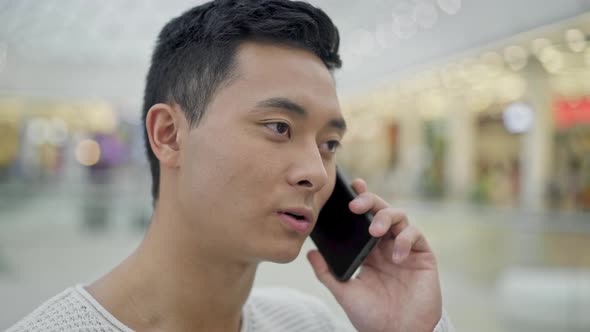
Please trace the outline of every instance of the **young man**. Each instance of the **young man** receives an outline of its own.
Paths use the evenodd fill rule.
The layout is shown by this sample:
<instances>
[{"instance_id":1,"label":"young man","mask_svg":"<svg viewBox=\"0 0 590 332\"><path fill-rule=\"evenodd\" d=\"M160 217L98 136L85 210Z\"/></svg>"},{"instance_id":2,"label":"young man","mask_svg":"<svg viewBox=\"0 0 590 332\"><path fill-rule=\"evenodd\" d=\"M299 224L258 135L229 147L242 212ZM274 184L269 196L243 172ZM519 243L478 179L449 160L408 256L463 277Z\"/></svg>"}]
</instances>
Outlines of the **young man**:
<instances>
[{"instance_id":1,"label":"young man","mask_svg":"<svg viewBox=\"0 0 590 332\"><path fill-rule=\"evenodd\" d=\"M286 263L295 259L334 187L336 167L335 154L345 131L331 70L340 67L338 31L324 12L306 3L281 0L221 0L207 3L192 9L167 24L160 33L147 80L143 116L145 123L147 148L153 179L154 214L144 240L134 253L110 272L92 284L73 287L54 297L8 331L206 331L210 332L335 331L342 330L323 305L312 297L286 290L251 291L258 264L263 261ZM369 191L361 179L352 184L359 195L349 206L355 213L374 212L371 234L382 239L367 259L357 277L347 282L339 282L330 273L318 251L308 252L308 258L318 278L336 297L358 332L385 331L415 332L447 331L451 328L441 308L441 295L435 258L422 234L408 222L406 216ZM288 213L305 216L307 227L293 227Z\"/></svg>"}]
</instances>

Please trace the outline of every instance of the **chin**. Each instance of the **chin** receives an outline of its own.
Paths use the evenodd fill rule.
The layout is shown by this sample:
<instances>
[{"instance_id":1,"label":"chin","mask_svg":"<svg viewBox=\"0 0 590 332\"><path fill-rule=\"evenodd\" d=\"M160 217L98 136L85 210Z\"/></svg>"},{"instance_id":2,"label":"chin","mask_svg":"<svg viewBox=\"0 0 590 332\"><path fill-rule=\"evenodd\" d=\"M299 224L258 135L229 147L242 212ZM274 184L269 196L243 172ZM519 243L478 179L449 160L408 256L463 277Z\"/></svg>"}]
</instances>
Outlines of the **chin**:
<instances>
[{"instance_id":1,"label":"chin","mask_svg":"<svg viewBox=\"0 0 590 332\"><path fill-rule=\"evenodd\" d=\"M293 261L297 258L298 254L294 255L286 256L288 255L277 257L272 257L274 258L267 260L274 263L283 264L289 263Z\"/></svg>"},{"instance_id":2,"label":"chin","mask_svg":"<svg viewBox=\"0 0 590 332\"><path fill-rule=\"evenodd\" d=\"M289 263L296 259L300 252L302 247L302 243L289 242L287 244L277 248L276 246L273 251L274 252L267 253L265 260L276 263L282 264Z\"/></svg>"}]
</instances>

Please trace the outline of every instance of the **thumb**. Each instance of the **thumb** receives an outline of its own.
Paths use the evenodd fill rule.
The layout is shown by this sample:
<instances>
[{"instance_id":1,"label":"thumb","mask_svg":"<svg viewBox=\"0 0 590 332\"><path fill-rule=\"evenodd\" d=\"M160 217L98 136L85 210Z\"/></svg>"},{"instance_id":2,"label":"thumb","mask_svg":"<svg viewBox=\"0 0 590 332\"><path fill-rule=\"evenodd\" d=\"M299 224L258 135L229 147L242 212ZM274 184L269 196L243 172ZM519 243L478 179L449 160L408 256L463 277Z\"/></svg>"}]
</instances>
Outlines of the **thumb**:
<instances>
[{"instance_id":1,"label":"thumb","mask_svg":"<svg viewBox=\"0 0 590 332\"><path fill-rule=\"evenodd\" d=\"M313 269L318 280L331 291L333 295L337 298L339 298L345 284L334 277L330 271L328 266L323 257L317 250L312 250L307 253L307 257Z\"/></svg>"}]
</instances>

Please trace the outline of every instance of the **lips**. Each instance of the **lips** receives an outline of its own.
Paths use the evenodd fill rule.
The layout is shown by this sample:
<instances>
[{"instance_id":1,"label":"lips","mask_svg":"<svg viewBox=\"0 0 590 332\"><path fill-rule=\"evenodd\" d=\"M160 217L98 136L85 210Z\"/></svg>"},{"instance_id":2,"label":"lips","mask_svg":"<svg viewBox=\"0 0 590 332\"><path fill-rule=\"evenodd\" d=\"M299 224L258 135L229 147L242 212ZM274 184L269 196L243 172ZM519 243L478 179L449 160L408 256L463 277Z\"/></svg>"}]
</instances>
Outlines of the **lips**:
<instances>
[{"instance_id":1,"label":"lips","mask_svg":"<svg viewBox=\"0 0 590 332\"><path fill-rule=\"evenodd\" d=\"M304 216L299 215L297 214L286 212L284 212L284 213L293 217L297 219L297 220L306 221Z\"/></svg>"},{"instance_id":2,"label":"lips","mask_svg":"<svg viewBox=\"0 0 590 332\"><path fill-rule=\"evenodd\" d=\"M290 209L286 209L278 211L279 214L285 214L294 218L298 220L298 221L311 222L313 218L312 215L313 215L310 209L304 208L288 208Z\"/></svg>"},{"instance_id":3,"label":"lips","mask_svg":"<svg viewBox=\"0 0 590 332\"><path fill-rule=\"evenodd\" d=\"M312 227L313 215L311 210L304 208L292 208L278 211L277 214L282 222L287 226L292 229L300 233L306 234L309 233Z\"/></svg>"}]
</instances>

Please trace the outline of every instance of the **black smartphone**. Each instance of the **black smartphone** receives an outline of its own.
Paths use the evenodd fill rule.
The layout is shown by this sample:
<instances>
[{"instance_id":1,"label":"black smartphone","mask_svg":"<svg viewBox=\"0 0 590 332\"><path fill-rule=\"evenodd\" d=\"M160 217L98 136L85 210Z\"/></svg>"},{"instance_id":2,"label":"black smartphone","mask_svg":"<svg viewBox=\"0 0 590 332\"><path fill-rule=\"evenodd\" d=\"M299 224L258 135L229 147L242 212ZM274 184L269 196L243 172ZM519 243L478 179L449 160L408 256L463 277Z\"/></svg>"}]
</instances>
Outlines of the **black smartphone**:
<instances>
[{"instance_id":1,"label":"black smartphone","mask_svg":"<svg viewBox=\"0 0 590 332\"><path fill-rule=\"evenodd\" d=\"M372 218L371 213L361 214L356 214L350 211L348 204L356 195L341 172L337 170L335 187L331 196L321 210L316 225L310 236L327 263L333 275L341 281L348 281L380 239L370 235L369 228Z\"/></svg>"}]
</instances>

